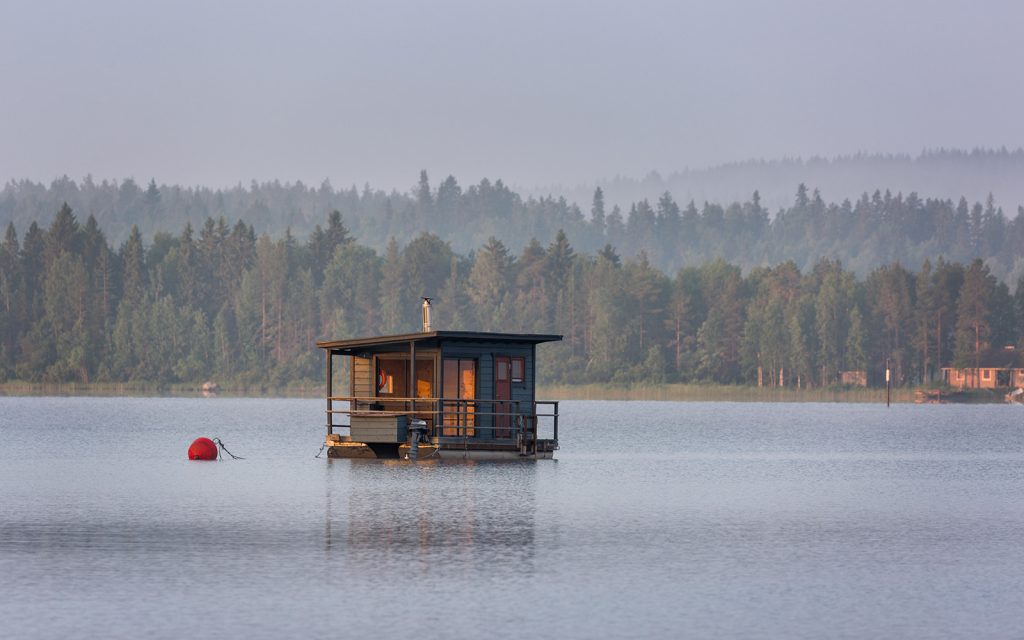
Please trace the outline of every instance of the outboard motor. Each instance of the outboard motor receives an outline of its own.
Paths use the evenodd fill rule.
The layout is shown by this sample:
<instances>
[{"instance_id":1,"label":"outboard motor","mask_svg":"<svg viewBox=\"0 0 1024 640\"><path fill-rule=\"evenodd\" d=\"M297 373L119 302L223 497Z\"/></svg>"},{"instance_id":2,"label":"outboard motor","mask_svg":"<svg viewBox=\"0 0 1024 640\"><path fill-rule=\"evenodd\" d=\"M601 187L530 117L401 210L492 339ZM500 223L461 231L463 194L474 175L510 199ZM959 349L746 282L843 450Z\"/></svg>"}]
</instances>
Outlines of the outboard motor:
<instances>
[{"instance_id":1,"label":"outboard motor","mask_svg":"<svg viewBox=\"0 0 1024 640\"><path fill-rule=\"evenodd\" d=\"M413 418L409 423L408 429L410 440L410 444L408 456L410 460L414 461L418 459L418 449L420 440L426 440L427 424L425 420L417 418Z\"/></svg>"}]
</instances>

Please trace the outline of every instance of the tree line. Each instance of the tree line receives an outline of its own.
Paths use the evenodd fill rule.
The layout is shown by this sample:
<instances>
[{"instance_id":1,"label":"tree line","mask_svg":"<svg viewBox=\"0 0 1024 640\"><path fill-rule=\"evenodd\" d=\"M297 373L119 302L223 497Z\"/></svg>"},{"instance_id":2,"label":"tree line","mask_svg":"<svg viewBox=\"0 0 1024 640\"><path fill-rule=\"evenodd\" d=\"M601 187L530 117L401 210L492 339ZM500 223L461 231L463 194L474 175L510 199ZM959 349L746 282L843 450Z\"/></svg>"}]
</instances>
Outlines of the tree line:
<instances>
[{"instance_id":1,"label":"tree line","mask_svg":"<svg viewBox=\"0 0 1024 640\"><path fill-rule=\"evenodd\" d=\"M531 238L552 238L563 229L580 252L596 253L609 243L624 257L638 259L642 251L653 266L669 274L719 258L745 269L791 260L806 272L822 257L837 259L862 278L878 266L895 262L917 265L940 256L964 264L981 257L997 278L1013 282L1024 273L1024 219L1019 206L1010 218L991 195L982 202L936 198L877 190L854 199L828 203L820 191L798 184L792 205L769 211L756 190L744 201L729 203L678 201L667 191L653 201L642 197L625 207L609 206L599 187L582 207L561 197L523 197L497 179L463 187L452 175L434 185L424 171L416 184L404 193L361 188L335 189L327 180L318 187L297 183L264 182L220 190L161 185L152 180L144 187L131 180L94 182L90 177L79 183L64 177L47 186L29 181L9 182L0 192L0 223L13 222L22 229L43 216L49 216L65 202L83 217L94 216L101 227L113 230L112 242L120 246L134 224L146 238L161 232L178 233L187 223L200 227L207 218L243 219L258 234L280 237L289 231L305 241L332 210L341 211L351 232L380 253L392 237L405 246L425 232L444 238L457 253L470 254L494 236L515 254L523 251Z\"/></svg>"},{"instance_id":2,"label":"tree line","mask_svg":"<svg viewBox=\"0 0 1024 640\"><path fill-rule=\"evenodd\" d=\"M982 348L1020 343L1024 335L1024 276L1017 280L1014 294L984 261L924 261L913 271L898 262L874 268L863 279L836 259L820 259L804 270L793 259L747 269L719 258L666 273L653 265L646 252L625 259L610 242L594 253L577 250L561 229L544 245L534 237L516 252L494 236L469 253L460 254L437 235L423 232L404 245L392 237L381 252L358 241L336 210L302 242L287 232L275 239L243 221L208 218L197 231L188 223L178 233L158 232L146 243L137 226L115 249L93 215L83 224L65 203L46 229L33 222L21 237L11 222L0 247L0 379L42 382L147 381L157 383L199 382L210 378L226 383L281 386L300 381L321 382L322 357L313 346L316 340L418 331L420 295L435 296L435 326L441 329L563 334L563 342L545 345L538 376L542 382L651 383L698 381L804 387L838 385L843 371L863 371L876 383L889 359L897 385L933 381L942 366L970 366Z\"/></svg>"},{"instance_id":3,"label":"tree line","mask_svg":"<svg viewBox=\"0 0 1024 640\"><path fill-rule=\"evenodd\" d=\"M601 186L608 202L623 203L638 202L645 198L654 203L665 192L671 193L683 204L690 200L729 203L748 199L752 188L758 188L762 204L773 212L791 207L795 185L802 183L815 186L838 203L847 197L854 201L865 191L872 194L876 187L884 185L894 193L928 193L934 198L952 198L954 203L964 194L971 201L985 201L987 193L995 193L1002 202L1015 205L1024 202L1024 149L992 149L976 148L971 150L949 149L926 149L916 155L859 153L845 156L748 160L709 167L691 168L664 174L652 172L640 179L618 176L587 185L527 190L526 195L544 196L552 191L580 203L589 202L595 186Z\"/></svg>"}]
</instances>

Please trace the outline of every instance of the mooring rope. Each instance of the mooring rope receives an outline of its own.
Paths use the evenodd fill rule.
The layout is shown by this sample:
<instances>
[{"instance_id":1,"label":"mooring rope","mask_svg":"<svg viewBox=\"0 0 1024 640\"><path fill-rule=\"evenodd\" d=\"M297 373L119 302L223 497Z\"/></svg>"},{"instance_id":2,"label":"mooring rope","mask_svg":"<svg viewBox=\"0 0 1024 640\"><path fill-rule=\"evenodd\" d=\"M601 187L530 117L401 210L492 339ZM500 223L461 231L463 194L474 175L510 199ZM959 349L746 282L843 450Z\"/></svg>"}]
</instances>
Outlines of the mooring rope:
<instances>
[{"instance_id":1,"label":"mooring rope","mask_svg":"<svg viewBox=\"0 0 1024 640\"><path fill-rule=\"evenodd\" d=\"M323 445L321 447L320 451L316 454L315 458L319 458L320 456L323 452L326 447L326 440Z\"/></svg>"},{"instance_id":2,"label":"mooring rope","mask_svg":"<svg viewBox=\"0 0 1024 640\"><path fill-rule=\"evenodd\" d=\"M226 448L222 441L218 438L213 438L213 440L219 447L222 451L228 455L233 459L238 460L244 460L245 458L240 457L233 454Z\"/></svg>"}]
</instances>

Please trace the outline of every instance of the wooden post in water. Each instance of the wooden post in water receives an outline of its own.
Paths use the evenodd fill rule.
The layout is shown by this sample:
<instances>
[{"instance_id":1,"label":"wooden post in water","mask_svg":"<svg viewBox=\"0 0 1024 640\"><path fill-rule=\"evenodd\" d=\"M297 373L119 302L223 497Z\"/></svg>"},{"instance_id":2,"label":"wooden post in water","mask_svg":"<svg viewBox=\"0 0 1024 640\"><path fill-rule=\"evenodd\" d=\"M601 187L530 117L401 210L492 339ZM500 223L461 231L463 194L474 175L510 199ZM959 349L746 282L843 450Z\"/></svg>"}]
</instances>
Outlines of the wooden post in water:
<instances>
[{"instance_id":1,"label":"wooden post in water","mask_svg":"<svg viewBox=\"0 0 1024 640\"><path fill-rule=\"evenodd\" d=\"M891 381L890 362L888 357L886 360L885 378L886 380L886 402L888 408L890 406L891 394Z\"/></svg>"}]
</instances>

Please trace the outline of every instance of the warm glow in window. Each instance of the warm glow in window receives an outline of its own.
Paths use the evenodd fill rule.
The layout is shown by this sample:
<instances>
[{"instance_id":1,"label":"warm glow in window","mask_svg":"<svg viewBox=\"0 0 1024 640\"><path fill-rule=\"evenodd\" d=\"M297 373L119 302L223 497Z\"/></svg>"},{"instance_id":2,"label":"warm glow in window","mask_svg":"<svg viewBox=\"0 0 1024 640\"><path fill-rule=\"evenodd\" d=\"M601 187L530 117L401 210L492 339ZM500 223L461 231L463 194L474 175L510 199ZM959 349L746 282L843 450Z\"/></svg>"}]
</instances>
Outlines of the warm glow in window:
<instances>
[{"instance_id":1,"label":"warm glow in window","mask_svg":"<svg viewBox=\"0 0 1024 640\"><path fill-rule=\"evenodd\" d=\"M441 434L445 436L475 436L476 415L476 406L474 402L476 396L476 360L446 358L443 362L443 423L445 427Z\"/></svg>"}]
</instances>

